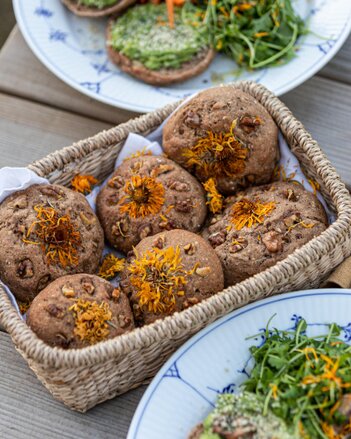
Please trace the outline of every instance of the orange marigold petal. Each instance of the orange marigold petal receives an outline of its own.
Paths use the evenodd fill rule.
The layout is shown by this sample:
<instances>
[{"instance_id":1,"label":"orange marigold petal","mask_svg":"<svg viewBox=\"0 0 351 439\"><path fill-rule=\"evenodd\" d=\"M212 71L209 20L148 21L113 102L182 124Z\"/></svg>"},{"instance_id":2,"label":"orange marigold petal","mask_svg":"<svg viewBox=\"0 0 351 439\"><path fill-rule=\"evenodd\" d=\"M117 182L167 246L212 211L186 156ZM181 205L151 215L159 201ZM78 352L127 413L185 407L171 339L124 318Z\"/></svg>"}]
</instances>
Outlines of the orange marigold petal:
<instances>
[{"instance_id":1,"label":"orange marigold petal","mask_svg":"<svg viewBox=\"0 0 351 439\"><path fill-rule=\"evenodd\" d=\"M112 253L108 253L105 257L99 269L98 275L103 278L109 280L107 279L111 279L117 275L117 273L118 273L122 271L124 267L125 259L116 257Z\"/></svg>"},{"instance_id":2,"label":"orange marigold petal","mask_svg":"<svg viewBox=\"0 0 351 439\"><path fill-rule=\"evenodd\" d=\"M112 314L108 302L102 302L99 304L95 301L86 301L79 299L68 309L73 313L75 326L74 329L74 334L83 341L86 341L90 344L94 344L107 338L110 332L108 323L112 318Z\"/></svg>"},{"instance_id":3,"label":"orange marigold petal","mask_svg":"<svg viewBox=\"0 0 351 439\"><path fill-rule=\"evenodd\" d=\"M119 206L120 212L128 214L133 218L145 217L145 216L157 214L161 209L165 200L164 193L165 195L165 190L162 184L152 177L133 175L126 183L124 189L125 194L120 201Z\"/></svg>"},{"instance_id":4,"label":"orange marigold petal","mask_svg":"<svg viewBox=\"0 0 351 439\"><path fill-rule=\"evenodd\" d=\"M275 202L262 203L258 200L251 201L251 200L244 198L242 200L238 201L232 206L232 210L231 221L234 225L237 230L240 230L244 227L251 227L257 224L261 224L264 220L264 217L268 215L275 207Z\"/></svg>"},{"instance_id":5,"label":"orange marigold petal","mask_svg":"<svg viewBox=\"0 0 351 439\"><path fill-rule=\"evenodd\" d=\"M86 194L90 193L92 189L92 186L97 185L98 181L94 176L90 175L81 175L77 174L71 181L71 185L74 190L81 193Z\"/></svg>"}]
</instances>

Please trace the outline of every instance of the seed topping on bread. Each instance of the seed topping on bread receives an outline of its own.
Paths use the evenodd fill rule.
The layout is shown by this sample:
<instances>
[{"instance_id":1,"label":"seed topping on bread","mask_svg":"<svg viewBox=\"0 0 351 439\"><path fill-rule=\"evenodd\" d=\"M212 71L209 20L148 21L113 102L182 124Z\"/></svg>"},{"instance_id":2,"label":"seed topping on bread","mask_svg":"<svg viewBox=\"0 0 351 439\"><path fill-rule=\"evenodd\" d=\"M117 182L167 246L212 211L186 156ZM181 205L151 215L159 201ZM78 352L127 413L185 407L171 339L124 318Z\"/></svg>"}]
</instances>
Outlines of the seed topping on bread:
<instances>
[{"instance_id":1,"label":"seed topping on bread","mask_svg":"<svg viewBox=\"0 0 351 439\"><path fill-rule=\"evenodd\" d=\"M209 43L208 34L201 18L201 10L188 2L183 8L177 7L174 11L173 26L169 26L167 8L165 4L149 4L138 5L129 9L121 16L111 23L107 44L109 48L121 53L131 60L136 61L151 71L159 71L163 69L179 69L186 63L194 59L202 52L209 49Z\"/></svg>"},{"instance_id":2,"label":"seed topping on bread","mask_svg":"<svg viewBox=\"0 0 351 439\"><path fill-rule=\"evenodd\" d=\"M193 269L189 271L185 270L182 260L179 246L175 247L171 246L164 249L155 247L136 257L130 265L128 269L131 274L130 279L132 286L136 288L140 307L146 307L149 312L159 313L172 312L175 308L176 303L175 296L184 296L185 293L183 288L186 284L186 276L193 274L198 268L196 263Z\"/></svg>"},{"instance_id":3,"label":"seed topping on bread","mask_svg":"<svg viewBox=\"0 0 351 439\"><path fill-rule=\"evenodd\" d=\"M121 199L119 203L121 213L125 213L129 215L133 218L145 217L145 216L157 214L163 205L165 200L164 194L165 190L162 184L151 177L135 175L133 175L125 184L124 190L125 194Z\"/></svg>"},{"instance_id":4,"label":"seed topping on bread","mask_svg":"<svg viewBox=\"0 0 351 439\"><path fill-rule=\"evenodd\" d=\"M37 214L37 220L32 223L27 232L26 236L22 239L24 243L41 246L42 250L46 255L47 265L54 265L59 264L64 268L68 266L75 266L79 263L78 250L81 244L81 237L80 233L72 222L69 214L61 215L52 206L37 205L33 207Z\"/></svg>"},{"instance_id":5,"label":"seed topping on bread","mask_svg":"<svg viewBox=\"0 0 351 439\"><path fill-rule=\"evenodd\" d=\"M90 344L94 344L107 338L109 334L109 324L112 318L112 314L108 302L102 302L99 304L95 301L90 301L79 299L69 308L69 311L73 312L75 325L74 330L74 334L80 338L80 340L89 342Z\"/></svg>"},{"instance_id":6,"label":"seed topping on bread","mask_svg":"<svg viewBox=\"0 0 351 439\"><path fill-rule=\"evenodd\" d=\"M257 224L263 223L264 217L268 215L275 207L275 202L262 203L257 199L253 201L246 198L244 198L235 203L232 207L232 215L231 222L235 225L236 230L240 230L244 227L251 227Z\"/></svg>"},{"instance_id":7,"label":"seed topping on bread","mask_svg":"<svg viewBox=\"0 0 351 439\"><path fill-rule=\"evenodd\" d=\"M183 155L186 160L185 168L195 168L195 173L205 179L212 177L232 177L243 171L245 167L245 162L249 156L250 151L248 146L243 143L236 135L234 131L237 124L237 118L232 123L228 132L224 132L216 133L210 130L192 146L187 148L183 151Z\"/></svg>"}]
</instances>

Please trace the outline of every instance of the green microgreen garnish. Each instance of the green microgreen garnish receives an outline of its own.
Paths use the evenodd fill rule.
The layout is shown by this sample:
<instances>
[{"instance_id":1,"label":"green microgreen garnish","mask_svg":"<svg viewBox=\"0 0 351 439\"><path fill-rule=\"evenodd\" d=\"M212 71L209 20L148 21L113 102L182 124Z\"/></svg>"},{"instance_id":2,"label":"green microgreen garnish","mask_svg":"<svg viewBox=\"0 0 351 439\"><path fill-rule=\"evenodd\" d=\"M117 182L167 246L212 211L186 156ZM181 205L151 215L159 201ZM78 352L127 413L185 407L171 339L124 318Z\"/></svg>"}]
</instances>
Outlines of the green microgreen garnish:
<instances>
[{"instance_id":1,"label":"green microgreen garnish","mask_svg":"<svg viewBox=\"0 0 351 439\"><path fill-rule=\"evenodd\" d=\"M289 60L295 55L297 38L306 32L306 27L302 19L295 13L290 0L208 0L205 4L206 12L204 21L209 30L212 45L217 50L224 53L236 61L238 65L254 69L280 64Z\"/></svg>"},{"instance_id":2,"label":"green microgreen garnish","mask_svg":"<svg viewBox=\"0 0 351 439\"><path fill-rule=\"evenodd\" d=\"M271 411L277 416L285 420L297 437L339 439L347 437L351 432L351 421L338 411L342 403L343 394L351 393L351 346L339 339L341 331L339 326L335 324L330 325L328 335L316 337L310 337L306 335L307 324L302 318L294 330L289 331L269 330L267 325L265 333L265 342L260 346L252 346L250 350L255 363L249 379L243 385L244 390L254 393L264 401L264 415Z\"/></svg>"}]
</instances>

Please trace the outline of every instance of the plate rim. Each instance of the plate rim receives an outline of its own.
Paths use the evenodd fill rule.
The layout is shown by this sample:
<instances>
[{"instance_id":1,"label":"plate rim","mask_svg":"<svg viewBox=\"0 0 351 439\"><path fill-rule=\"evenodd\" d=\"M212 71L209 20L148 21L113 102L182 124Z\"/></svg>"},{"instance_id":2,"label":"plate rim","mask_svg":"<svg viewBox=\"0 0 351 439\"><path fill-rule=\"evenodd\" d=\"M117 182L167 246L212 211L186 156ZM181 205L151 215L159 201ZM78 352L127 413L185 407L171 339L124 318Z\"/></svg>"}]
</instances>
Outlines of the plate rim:
<instances>
[{"instance_id":1,"label":"plate rim","mask_svg":"<svg viewBox=\"0 0 351 439\"><path fill-rule=\"evenodd\" d=\"M17 23L26 42L32 51L42 64L58 78L72 88L84 95L115 108L136 112L144 113L156 110L158 107L133 104L99 94L80 85L63 72L47 58L42 50L33 39L26 24L21 12L20 3L24 0L12 0ZM320 71L338 52L348 37L351 32L351 8L349 14L345 20L344 26L337 41L328 53L323 57L317 61L303 74L295 78L295 80L289 81L284 85L274 91L275 95L279 96L288 92L299 86Z\"/></svg>"},{"instance_id":2,"label":"plate rim","mask_svg":"<svg viewBox=\"0 0 351 439\"><path fill-rule=\"evenodd\" d=\"M285 293L265 298L249 304L235 310L215 321L194 335L176 350L169 358L153 378L140 400L131 421L126 439L138 439L138 430L144 413L153 395L161 381L165 372L195 344L209 333L221 326L225 325L229 321L249 312L254 309L263 307L273 303L296 299L301 297L322 296L351 296L351 289L343 289L335 287L336 288L325 288L301 290Z\"/></svg>"}]
</instances>

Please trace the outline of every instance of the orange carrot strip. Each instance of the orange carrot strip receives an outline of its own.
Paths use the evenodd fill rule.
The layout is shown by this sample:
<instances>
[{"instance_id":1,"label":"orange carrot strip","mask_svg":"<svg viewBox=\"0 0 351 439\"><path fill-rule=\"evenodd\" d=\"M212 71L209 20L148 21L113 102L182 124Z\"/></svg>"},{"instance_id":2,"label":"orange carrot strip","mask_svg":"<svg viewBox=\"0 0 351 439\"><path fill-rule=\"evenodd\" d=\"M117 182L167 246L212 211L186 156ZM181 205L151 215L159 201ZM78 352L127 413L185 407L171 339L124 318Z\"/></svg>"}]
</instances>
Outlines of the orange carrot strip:
<instances>
[{"instance_id":1,"label":"orange carrot strip","mask_svg":"<svg viewBox=\"0 0 351 439\"><path fill-rule=\"evenodd\" d=\"M166 0L168 14L169 24L171 28L174 28L174 7L173 0Z\"/></svg>"}]
</instances>

